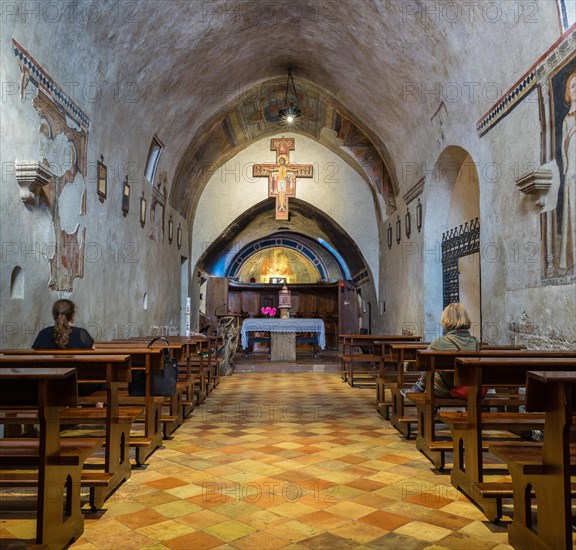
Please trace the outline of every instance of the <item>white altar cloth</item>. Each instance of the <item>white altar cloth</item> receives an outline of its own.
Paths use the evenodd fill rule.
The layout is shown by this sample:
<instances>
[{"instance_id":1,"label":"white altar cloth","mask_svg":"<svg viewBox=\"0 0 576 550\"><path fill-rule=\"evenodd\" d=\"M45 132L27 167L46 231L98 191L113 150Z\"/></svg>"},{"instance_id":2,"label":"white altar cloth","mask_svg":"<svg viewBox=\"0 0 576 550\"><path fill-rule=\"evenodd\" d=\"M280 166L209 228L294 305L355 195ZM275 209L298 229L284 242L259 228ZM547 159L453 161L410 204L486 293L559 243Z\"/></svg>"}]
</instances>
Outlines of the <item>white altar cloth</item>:
<instances>
[{"instance_id":1,"label":"white altar cloth","mask_svg":"<svg viewBox=\"0 0 576 550\"><path fill-rule=\"evenodd\" d=\"M245 319L242 324L241 333L241 344L243 349L248 348L248 332L282 332L286 333L309 332L313 332L318 333L318 344L321 349L325 349L325 331L324 322L320 319L313 318L311 319L298 318L290 319L264 318L256 319Z\"/></svg>"}]
</instances>

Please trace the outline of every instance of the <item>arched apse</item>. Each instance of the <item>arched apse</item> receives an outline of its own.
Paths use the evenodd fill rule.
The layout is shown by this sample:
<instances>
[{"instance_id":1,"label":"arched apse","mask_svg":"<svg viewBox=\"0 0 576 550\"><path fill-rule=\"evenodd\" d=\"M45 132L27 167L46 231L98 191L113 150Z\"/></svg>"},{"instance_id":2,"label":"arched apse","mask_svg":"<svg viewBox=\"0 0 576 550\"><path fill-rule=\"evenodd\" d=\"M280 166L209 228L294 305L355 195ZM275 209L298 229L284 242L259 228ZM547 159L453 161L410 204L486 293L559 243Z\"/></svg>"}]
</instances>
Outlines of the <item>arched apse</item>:
<instances>
[{"instance_id":1,"label":"arched apse","mask_svg":"<svg viewBox=\"0 0 576 550\"><path fill-rule=\"evenodd\" d=\"M202 288L202 282L213 276L220 277L234 275L233 265L237 259L241 261L248 256L256 244L268 241L273 244L278 240L282 244L293 243L297 250L299 245L303 245L313 258L320 259L324 267L327 281L346 279L350 280L357 274L363 274L363 293L369 297L375 295L372 274L357 245L347 233L338 224L319 209L297 199L291 200L291 232L274 220L274 205L273 200L267 199L244 212L226 227L224 231L205 248L195 265L192 279L193 289L191 293L192 311L203 311L200 295L206 295Z\"/></svg>"},{"instance_id":2,"label":"arched apse","mask_svg":"<svg viewBox=\"0 0 576 550\"><path fill-rule=\"evenodd\" d=\"M275 235L262 239L249 245L237 255L231 263L227 273L228 278L237 278L241 282L252 282L269 282L269 277L278 277L285 278L287 283L302 282L327 282L341 278L341 271L337 269L329 270L336 273L336 277L331 277L327 265L318 252L320 246L310 246L307 239L300 239L292 235ZM336 263L332 261L332 266Z\"/></svg>"},{"instance_id":3,"label":"arched apse","mask_svg":"<svg viewBox=\"0 0 576 550\"><path fill-rule=\"evenodd\" d=\"M431 339L441 334L439 321L443 307L443 295L442 236L446 232L464 225L480 216L480 194L478 173L473 159L465 149L457 146L449 146L440 155L430 176L426 178L424 195L423 248L427 253L423 259L424 315L424 337ZM473 335L481 337L481 302L480 255L477 253L462 257L458 261L460 300L465 306L471 317Z\"/></svg>"},{"instance_id":4,"label":"arched apse","mask_svg":"<svg viewBox=\"0 0 576 550\"><path fill-rule=\"evenodd\" d=\"M253 177L252 166L257 163L270 163L276 161L269 137L254 142L216 170L209 179L199 200L191 231L191 261L193 285L199 286L198 274L222 273L222 266L230 261L238 251L251 242L279 232L297 233L318 242L321 238L343 258L353 279L360 277L364 285L364 291L372 303L377 303L380 253L380 206L374 199L373 189L361 174L325 146L303 135L282 132L278 135L295 138L295 149L290 155L291 162L299 164L313 164L314 177L297 181L296 196L290 199L290 215L287 221L275 220L274 198L268 198L268 183L265 178ZM212 258L219 258L220 266L211 266L203 272L208 250ZM192 311L196 311L195 296L201 293L191 289Z\"/></svg>"}]
</instances>

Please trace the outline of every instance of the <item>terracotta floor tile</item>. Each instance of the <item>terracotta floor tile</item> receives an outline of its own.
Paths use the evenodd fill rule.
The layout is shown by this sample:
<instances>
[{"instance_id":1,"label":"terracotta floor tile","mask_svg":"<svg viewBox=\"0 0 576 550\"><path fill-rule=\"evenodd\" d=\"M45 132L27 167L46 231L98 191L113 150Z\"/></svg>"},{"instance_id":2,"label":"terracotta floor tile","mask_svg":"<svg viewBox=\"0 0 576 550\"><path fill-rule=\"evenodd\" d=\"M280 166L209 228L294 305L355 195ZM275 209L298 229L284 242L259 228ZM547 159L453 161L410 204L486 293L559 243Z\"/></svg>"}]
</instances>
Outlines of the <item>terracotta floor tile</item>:
<instances>
[{"instance_id":1,"label":"terracotta floor tile","mask_svg":"<svg viewBox=\"0 0 576 550\"><path fill-rule=\"evenodd\" d=\"M299 521L306 523L323 530L330 530L350 522L350 520L341 516L322 511L315 512L303 515L298 518Z\"/></svg>"},{"instance_id":2,"label":"terracotta floor tile","mask_svg":"<svg viewBox=\"0 0 576 550\"><path fill-rule=\"evenodd\" d=\"M117 516L117 520L121 522L128 527L135 529L164 521L169 518L153 509L146 509L133 513Z\"/></svg>"},{"instance_id":3,"label":"terracotta floor tile","mask_svg":"<svg viewBox=\"0 0 576 550\"><path fill-rule=\"evenodd\" d=\"M381 529L385 529L388 531L395 531L397 528L411 521L407 518L379 510L377 511L359 518L358 521L372 525Z\"/></svg>"},{"instance_id":4,"label":"terracotta floor tile","mask_svg":"<svg viewBox=\"0 0 576 550\"><path fill-rule=\"evenodd\" d=\"M163 545L174 550L210 550L219 546L222 544L222 540L219 539L203 532L196 532L163 541Z\"/></svg>"},{"instance_id":5,"label":"terracotta floor tile","mask_svg":"<svg viewBox=\"0 0 576 550\"><path fill-rule=\"evenodd\" d=\"M164 490L180 486L186 484L187 482L177 478L171 477L165 477L167 478L160 479L153 481L147 482L147 485L159 490Z\"/></svg>"},{"instance_id":6,"label":"terracotta floor tile","mask_svg":"<svg viewBox=\"0 0 576 550\"><path fill-rule=\"evenodd\" d=\"M222 378L219 387L189 416L181 427L151 456L144 467L133 469L131 479L96 513L87 513L83 537L71 546L71 550L147 549L217 550L338 550L425 549L508 549L506 523L497 526L488 523L482 513L450 484L449 475L434 471L427 459L374 411L374 389L351 388L341 381L339 373L307 373L281 372L287 365L278 364L276 373L241 372ZM2 542L34 539L35 523L33 512L26 517L5 518L0 529Z\"/></svg>"},{"instance_id":7,"label":"terracotta floor tile","mask_svg":"<svg viewBox=\"0 0 576 550\"><path fill-rule=\"evenodd\" d=\"M307 547L317 550L333 550L337 548L339 550L350 550L356 547L357 545L354 541L329 533L323 533L321 534L302 541Z\"/></svg>"},{"instance_id":8,"label":"terracotta floor tile","mask_svg":"<svg viewBox=\"0 0 576 550\"><path fill-rule=\"evenodd\" d=\"M286 540L275 536L271 533L267 532L257 532L234 541L234 547L243 550L265 549L268 550L278 550L287 546L288 544Z\"/></svg>"},{"instance_id":9,"label":"terracotta floor tile","mask_svg":"<svg viewBox=\"0 0 576 550\"><path fill-rule=\"evenodd\" d=\"M346 485L354 488L359 489L366 491L374 491L381 488L385 486L384 484L370 479L363 478L360 478L349 481Z\"/></svg>"}]
</instances>

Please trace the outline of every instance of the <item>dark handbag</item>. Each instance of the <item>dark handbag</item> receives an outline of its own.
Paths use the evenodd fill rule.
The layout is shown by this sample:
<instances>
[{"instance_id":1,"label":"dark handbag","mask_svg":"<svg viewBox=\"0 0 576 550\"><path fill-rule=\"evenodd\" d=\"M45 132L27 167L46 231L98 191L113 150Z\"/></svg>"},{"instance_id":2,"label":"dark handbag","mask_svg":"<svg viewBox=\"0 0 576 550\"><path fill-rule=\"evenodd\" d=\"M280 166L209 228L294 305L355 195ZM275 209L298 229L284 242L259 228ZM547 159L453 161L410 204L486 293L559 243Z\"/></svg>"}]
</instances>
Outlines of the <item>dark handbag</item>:
<instances>
[{"instance_id":1,"label":"dark handbag","mask_svg":"<svg viewBox=\"0 0 576 550\"><path fill-rule=\"evenodd\" d=\"M152 372L152 395L170 397L174 396L176 392L176 386L178 378L178 361L170 356L169 343L164 337L159 337L154 339L147 345L148 349L156 340L162 340L166 345L163 351L163 367L162 371L156 370ZM132 381L129 385L129 396L142 396L146 395L146 374L142 370L133 374Z\"/></svg>"}]
</instances>

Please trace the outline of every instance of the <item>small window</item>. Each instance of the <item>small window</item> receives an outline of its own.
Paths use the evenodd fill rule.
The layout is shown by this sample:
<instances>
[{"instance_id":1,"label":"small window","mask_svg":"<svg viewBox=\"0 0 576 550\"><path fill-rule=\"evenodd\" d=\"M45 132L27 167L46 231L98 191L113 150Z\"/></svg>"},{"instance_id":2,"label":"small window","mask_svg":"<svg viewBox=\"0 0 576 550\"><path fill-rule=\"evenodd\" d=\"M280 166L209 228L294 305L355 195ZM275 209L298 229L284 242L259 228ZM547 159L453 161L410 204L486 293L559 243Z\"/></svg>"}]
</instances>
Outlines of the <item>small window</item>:
<instances>
[{"instance_id":1,"label":"small window","mask_svg":"<svg viewBox=\"0 0 576 550\"><path fill-rule=\"evenodd\" d=\"M16 266L13 270L11 276L10 298L14 299L22 299L24 296L24 274L20 266Z\"/></svg>"},{"instance_id":2,"label":"small window","mask_svg":"<svg viewBox=\"0 0 576 550\"><path fill-rule=\"evenodd\" d=\"M156 171L158 164L159 158L164 146L157 136L154 135L151 143L146 164L145 175L147 181L153 184Z\"/></svg>"}]
</instances>

